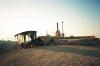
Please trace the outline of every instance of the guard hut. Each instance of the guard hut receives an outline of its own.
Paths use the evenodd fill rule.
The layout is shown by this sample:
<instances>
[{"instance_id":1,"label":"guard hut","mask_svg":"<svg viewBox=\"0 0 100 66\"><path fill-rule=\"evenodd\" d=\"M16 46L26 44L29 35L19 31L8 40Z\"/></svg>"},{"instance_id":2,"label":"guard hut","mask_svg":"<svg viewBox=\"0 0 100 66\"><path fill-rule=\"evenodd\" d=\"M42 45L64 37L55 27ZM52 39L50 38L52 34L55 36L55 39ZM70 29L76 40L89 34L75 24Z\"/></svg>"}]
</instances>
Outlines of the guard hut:
<instances>
[{"instance_id":1,"label":"guard hut","mask_svg":"<svg viewBox=\"0 0 100 66\"><path fill-rule=\"evenodd\" d=\"M24 31L26 32L22 32L15 35L15 37L17 40L17 42L19 45L27 43L26 42L26 40L27 38L31 40L35 40L37 36L37 34L36 36L37 31Z\"/></svg>"}]
</instances>

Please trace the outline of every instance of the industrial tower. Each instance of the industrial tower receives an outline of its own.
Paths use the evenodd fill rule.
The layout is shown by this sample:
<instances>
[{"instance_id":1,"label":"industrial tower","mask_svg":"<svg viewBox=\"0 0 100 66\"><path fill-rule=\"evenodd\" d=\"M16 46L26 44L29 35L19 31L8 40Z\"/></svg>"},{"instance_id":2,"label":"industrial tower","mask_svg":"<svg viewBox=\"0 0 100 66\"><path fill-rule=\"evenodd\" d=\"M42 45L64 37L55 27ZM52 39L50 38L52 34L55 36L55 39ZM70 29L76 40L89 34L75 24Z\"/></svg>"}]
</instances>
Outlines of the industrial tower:
<instances>
[{"instance_id":1,"label":"industrial tower","mask_svg":"<svg viewBox=\"0 0 100 66\"><path fill-rule=\"evenodd\" d=\"M64 34L63 25L63 20L62 22L62 38L64 38Z\"/></svg>"},{"instance_id":2,"label":"industrial tower","mask_svg":"<svg viewBox=\"0 0 100 66\"><path fill-rule=\"evenodd\" d=\"M61 35L58 27L58 23L57 22L57 27L56 36L57 38L61 38Z\"/></svg>"}]
</instances>

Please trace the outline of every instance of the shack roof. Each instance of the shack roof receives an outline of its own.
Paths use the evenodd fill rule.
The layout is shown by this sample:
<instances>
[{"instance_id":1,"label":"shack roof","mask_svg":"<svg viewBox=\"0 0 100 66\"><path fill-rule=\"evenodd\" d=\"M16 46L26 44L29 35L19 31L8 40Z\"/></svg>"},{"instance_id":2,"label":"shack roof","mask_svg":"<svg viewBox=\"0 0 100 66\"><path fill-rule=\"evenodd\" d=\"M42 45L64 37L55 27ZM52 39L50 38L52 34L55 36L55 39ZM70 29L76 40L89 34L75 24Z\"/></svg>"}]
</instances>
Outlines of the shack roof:
<instances>
[{"instance_id":1,"label":"shack roof","mask_svg":"<svg viewBox=\"0 0 100 66\"><path fill-rule=\"evenodd\" d=\"M37 31L26 31L19 33L14 36L23 35L32 34L36 34Z\"/></svg>"}]
</instances>

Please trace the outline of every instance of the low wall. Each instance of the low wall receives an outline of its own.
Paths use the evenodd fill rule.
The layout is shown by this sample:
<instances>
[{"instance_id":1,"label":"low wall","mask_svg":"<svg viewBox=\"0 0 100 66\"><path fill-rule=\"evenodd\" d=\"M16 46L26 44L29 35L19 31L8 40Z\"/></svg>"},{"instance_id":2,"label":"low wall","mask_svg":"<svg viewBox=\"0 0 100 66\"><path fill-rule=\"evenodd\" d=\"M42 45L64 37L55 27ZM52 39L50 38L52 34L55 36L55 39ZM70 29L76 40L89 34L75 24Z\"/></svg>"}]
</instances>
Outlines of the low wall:
<instances>
[{"instance_id":1,"label":"low wall","mask_svg":"<svg viewBox=\"0 0 100 66\"><path fill-rule=\"evenodd\" d=\"M100 47L100 40L98 39L56 39L55 41L54 39L54 44L59 45L77 45L90 46L98 46L99 45Z\"/></svg>"}]
</instances>

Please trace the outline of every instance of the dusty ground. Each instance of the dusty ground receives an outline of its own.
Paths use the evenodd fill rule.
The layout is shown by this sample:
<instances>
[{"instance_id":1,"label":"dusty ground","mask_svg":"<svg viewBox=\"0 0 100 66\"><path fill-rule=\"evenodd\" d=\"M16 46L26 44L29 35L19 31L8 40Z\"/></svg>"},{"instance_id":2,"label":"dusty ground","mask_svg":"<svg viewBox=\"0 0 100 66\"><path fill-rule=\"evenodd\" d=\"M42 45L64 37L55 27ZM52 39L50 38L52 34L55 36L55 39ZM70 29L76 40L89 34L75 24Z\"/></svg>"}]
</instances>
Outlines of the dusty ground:
<instances>
[{"instance_id":1,"label":"dusty ground","mask_svg":"<svg viewBox=\"0 0 100 66\"><path fill-rule=\"evenodd\" d=\"M37 47L29 49L21 49L21 48L11 52L9 52L0 56L0 66L100 66L100 48L91 47L81 46L75 46L67 45L69 46L63 45L59 45L57 46L53 46Z\"/></svg>"}]
</instances>

